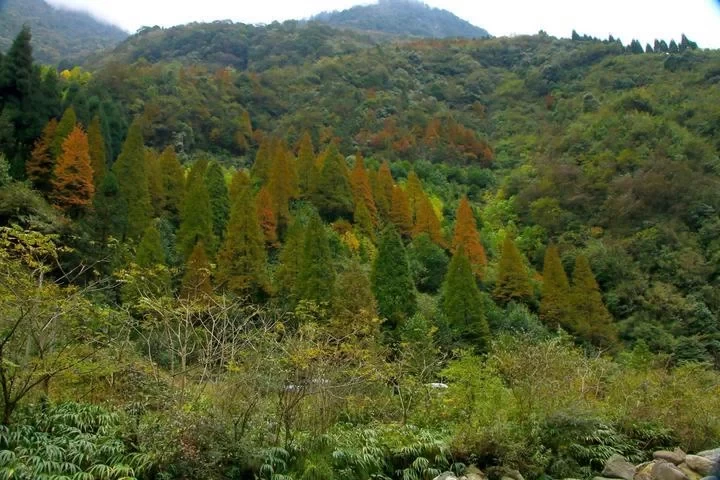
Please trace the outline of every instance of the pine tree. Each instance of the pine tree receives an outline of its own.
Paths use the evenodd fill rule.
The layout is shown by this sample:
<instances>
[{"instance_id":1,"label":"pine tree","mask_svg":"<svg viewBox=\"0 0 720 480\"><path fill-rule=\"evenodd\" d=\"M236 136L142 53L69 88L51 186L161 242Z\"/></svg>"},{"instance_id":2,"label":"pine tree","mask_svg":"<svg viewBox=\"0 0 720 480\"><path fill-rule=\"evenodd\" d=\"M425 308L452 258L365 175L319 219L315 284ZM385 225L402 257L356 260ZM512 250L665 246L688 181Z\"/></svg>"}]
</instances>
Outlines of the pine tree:
<instances>
[{"instance_id":1,"label":"pine tree","mask_svg":"<svg viewBox=\"0 0 720 480\"><path fill-rule=\"evenodd\" d=\"M29 159L26 164L26 172L29 179L38 190L45 193L49 193L52 187L53 172L55 165L55 159L50 150L53 143L57 126L57 120L51 119L45 127L41 136L35 143Z\"/></svg>"},{"instance_id":2,"label":"pine tree","mask_svg":"<svg viewBox=\"0 0 720 480\"><path fill-rule=\"evenodd\" d=\"M281 298L283 298L289 307L293 308L299 299L297 295L297 287L305 235L306 230L302 216L296 216L286 232L284 245L279 255L279 266L275 275L276 289Z\"/></svg>"},{"instance_id":3,"label":"pine tree","mask_svg":"<svg viewBox=\"0 0 720 480\"><path fill-rule=\"evenodd\" d=\"M541 320L548 326L552 328L558 328L560 325L569 330L568 322L570 319L569 303L570 301L570 289L568 279L560 258L558 248L553 245L549 245L545 253L543 271L543 282L539 315Z\"/></svg>"},{"instance_id":4,"label":"pine tree","mask_svg":"<svg viewBox=\"0 0 720 480\"><path fill-rule=\"evenodd\" d=\"M258 216L258 220L262 229L266 245L272 248L278 246L277 223L277 219L273 207L272 198L267 187L262 187L256 198L256 208Z\"/></svg>"},{"instance_id":5,"label":"pine tree","mask_svg":"<svg viewBox=\"0 0 720 480\"><path fill-rule=\"evenodd\" d=\"M369 217L371 221L372 226L376 226L378 222L377 211L369 179L362 155L358 152L356 156L354 168L351 172L350 179L353 192L353 197L356 210L356 218L358 209L362 207Z\"/></svg>"},{"instance_id":6,"label":"pine tree","mask_svg":"<svg viewBox=\"0 0 720 480\"><path fill-rule=\"evenodd\" d=\"M78 121L76 113L73 107L69 106L64 112L55 130L55 136L50 150L53 158L57 159L62 152L62 146L64 141L77 125Z\"/></svg>"},{"instance_id":7,"label":"pine tree","mask_svg":"<svg viewBox=\"0 0 720 480\"><path fill-rule=\"evenodd\" d=\"M387 320L387 325L390 330L395 330L401 322L414 314L417 308L415 288L412 279L406 252L401 239L396 230L391 227L386 227L383 232L379 241L378 253L373 264L371 279L373 292L377 301L379 314Z\"/></svg>"},{"instance_id":8,"label":"pine tree","mask_svg":"<svg viewBox=\"0 0 720 480\"><path fill-rule=\"evenodd\" d=\"M278 224L282 227L289 225L290 215L289 208L290 200L297 196L298 188L297 171L294 159L284 143L285 142L277 141L273 152L267 187L272 199L273 209L277 218Z\"/></svg>"},{"instance_id":9,"label":"pine tree","mask_svg":"<svg viewBox=\"0 0 720 480\"><path fill-rule=\"evenodd\" d=\"M160 217L164 211L164 199L165 197L161 166L160 165L159 156L154 149L146 148L145 153L145 167L147 172L148 182L148 191L150 196L153 213L153 217Z\"/></svg>"},{"instance_id":10,"label":"pine tree","mask_svg":"<svg viewBox=\"0 0 720 480\"><path fill-rule=\"evenodd\" d=\"M573 275L573 283L571 291L571 309L573 318L572 323L575 328L575 333L597 346L604 347L612 346L617 343L617 333L611 316L604 304L599 286L593 274L587 258L583 255L577 255Z\"/></svg>"},{"instance_id":11,"label":"pine tree","mask_svg":"<svg viewBox=\"0 0 720 480\"><path fill-rule=\"evenodd\" d=\"M528 277L528 273L521 253L518 249L510 235L506 234L503 243L496 284L493 295L498 301L505 304L513 301L518 302L522 302L527 301L532 298L533 290Z\"/></svg>"},{"instance_id":12,"label":"pine tree","mask_svg":"<svg viewBox=\"0 0 720 480\"><path fill-rule=\"evenodd\" d=\"M379 215L379 217L385 221L389 221L390 210L392 203L392 197L394 181L388 164L386 160L380 167L377 173L376 190L374 193L374 197Z\"/></svg>"},{"instance_id":13,"label":"pine tree","mask_svg":"<svg viewBox=\"0 0 720 480\"><path fill-rule=\"evenodd\" d=\"M57 161L54 171L52 198L54 203L66 212L77 213L86 209L91 205L95 190L93 182L93 174L90 162L88 139L86 135L80 127L76 126L62 144L62 153Z\"/></svg>"},{"instance_id":14,"label":"pine tree","mask_svg":"<svg viewBox=\"0 0 720 480\"><path fill-rule=\"evenodd\" d=\"M374 242L375 240L375 227L373 220L364 203L362 201L356 205L353 216L353 220L359 231L366 235Z\"/></svg>"},{"instance_id":15,"label":"pine tree","mask_svg":"<svg viewBox=\"0 0 720 480\"><path fill-rule=\"evenodd\" d=\"M150 268L157 265L165 265L166 259L162 241L161 234L156 225L155 222L151 222L145 231L137 250L135 260L137 265L143 268Z\"/></svg>"},{"instance_id":16,"label":"pine tree","mask_svg":"<svg viewBox=\"0 0 720 480\"><path fill-rule=\"evenodd\" d=\"M410 206L412 217L415 221L421 203L426 196L421 181L415 172L411 171L408 175L406 186L405 190L406 190Z\"/></svg>"},{"instance_id":17,"label":"pine tree","mask_svg":"<svg viewBox=\"0 0 720 480\"><path fill-rule=\"evenodd\" d=\"M92 120L87 131L90 155L94 176L94 184L96 188L100 186L107 170L107 162L105 142L102 130L100 118L96 115Z\"/></svg>"},{"instance_id":18,"label":"pine tree","mask_svg":"<svg viewBox=\"0 0 720 480\"><path fill-rule=\"evenodd\" d=\"M93 205L93 215L91 222L95 237L103 242L107 241L110 237L121 238L124 233L127 229L127 208L124 199L120 196L119 187L119 183L113 172L109 171L105 176L94 198Z\"/></svg>"},{"instance_id":19,"label":"pine tree","mask_svg":"<svg viewBox=\"0 0 720 480\"><path fill-rule=\"evenodd\" d=\"M390 220L395 226L397 230L404 238L409 238L413 228L412 216L407 195L403 189L399 186L394 186L391 199Z\"/></svg>"},{"instance_id":20,"label":"pine tree","mask_svg":"<svg viewBox=\"0 0 720 480\"><path fill-rule=\"evenodd\" d=\"M251 185L251 181L249 176L247 172L243 170L238 170L232 175L229 191L230 206L234 205L235 201L244 190Z\"/></svg>"},{"instance_id":21,"label":"pine tree","mask_svg":"<svg viewBox=\"0 0 720 480\"><path fill-rule=\"evenodd\" d=\"M452 245L452 251L456 252L458 248L462 247L472 266L476 278L483 279L485 268L487 264L487 259L485 251L480 241L480 236L477 229L476 221L467 197L463 197L459 204L456 215L456 221Z\"/></svg>"},{"instance_id":22,"label":"pine tree","mask_svg":"<svg viewBox=\"0 0 720 480\"><path fill-rule=\"evenodd\" d=\"M266 136L261 142L256 155L252 170L252 175L256 178L260 180L260 183L266 184L269 178L269 174L272 164L272 156L276 140L274 137Z\"/></svg>"},{"instance_id":23,"label":"pine tree","mask_svg":"<svg viewBox=\"0 0 720 480\"><path fill-rule=\"evenodd\" d=\"M299 190L301 198L309 198L313 192L315 187L314 183L318 177L318 173L315 164L315 154L311 135L306 131L301 138L298 148L297 168L298 172Z\"/></svg>"},{"instance_id":24,"label":"pine tree","mask_svg":"<svg viewBox=\"0 0 720 480\"><path fill-rule=\"evenodd\" d=\"M199 240L194 247L190 256L185 265L185 272L182 281L180 294L181 298L189 300L201 300L210 297L213 292L211 281L211 267L203 242Z\"/></svg>"},{"instance_id":25,"label":"pine tree","mask_svg":"<svg viewBox=\"0 0 720 480\"><path fill-rule=\"evenodd\" d=\"M679 48L677 44L674 39L672 39L669 45L668 51L670 52L668 53L679 53Z\"/></svg>"},{"instance_id":26,"label":"pine tree","mask_svg":"<svg viewBox=\"0 0 720 480\"><path fill-rule=\"evenodd\" d=\"M208 166L207 161L200 160L194 164L188 176L183 205L181 211L181 221L177 236L177 248L183 259L187 259L191 254L196 243L202 241L208 253L215 252L216 241L213 231L213 220L210 199L205 180L205 176Z\"/></svg>"},{"instance_id":27,"label":"pine tree","mask_svg":"<svg viewBox=\"0 0 720 480\"><path fill-rule=\"evenodd\" d=\"M482 351L486 349L490 334L488 325L484 314L481 297L470 262L461 246L455 253L448 268L442 288L441 304L443 313L450 327L459 338L473 345L477 350Z\"/></svg>"},{"instance_id":28,"label":"pine tree","mask_svg":"<svg viewBox=\"0 0 720 480\"><path fill-rule=\"evenodd\" d=\"M124 234L126 238L139 239L150 221L152 214L152 209L148 185L147 172L145 166L145 151L140 120L136 119L129 128L127 136L120 154L113 166L113 172L118 182L119 192L121 198L126 207L126 230Z\"/></svg>"},{"instance_id":29,"label":"pine tree","mask_svg":"<svg viewBox=\"0 0 720 480\"><path fill-rule=\"evenodd\" d=\"M340 154L332 143L325 153L326 159L319 178L317 188L312 197L313 202L321 214L328 220L335 220L339 218L351 219L354 207L353 202L352 189L350 184L348 168L344 158Z\"/></svg>"},{"instance_id":30,"label":"pine tree","mask_svg":"<svg viewBox=\"0 0 720 480\"><path fill-rule=\"evenodd\" d=\"M217 283L220 288L238 295L249 295L255 297L259 297L269 293L269 286L267 282L265 271L267 258L264 246L264 239L262 230L260 226L253 196L250 188L246 187L238 195L233 204L222 247L218 255Z\"/></svg>"},{"instance_id":31,"label":"pine tree","mask_svg":"<svg viewBox=\"0 0 720 480\"><path fill-rule=\"evenodd\" d=\"M164 212L173 223L177 226L180 220L180 211L183 204L185 193L185 181L184 172L178 160L175 150L171 147L167 147L160 156L158 161L160 166L162 181L162 189L164 196L162 203Z\"/></svg>"},{"instance_id":32,"label":"pine tree","mask_svg":"<svg viewBox=\"0 0 720 480\"><path fill-rule=\"evenodd\" d=\"M207 189L210 199L214 235L218 240L222 240L230 213L230 206L229 193L222 167L218 162L214 161L209 164L205 176L205 180Z\"/></svg>"},{"instance_id":33,"label":"pine tree","mask_svg":"<svg viewBox=\"0 0 720 480\"><path fill-rule=\"evenodd\" d=\"M309 220L304 236L297 280L297 294L299 299L313 301L319 305L329 303L332 299L335 276L329 239L322 221L317 213L313 212Z\"/></svg>"},{"instance_id":34,"label":"pine tree","mask_svg":"<svg viewBox=\"0 0 720 480\"><path fill-rule=\"evenodd\" d=\"M430 200L423 192L421 197L416 202L416 206L415 223L413 227L413 238L426 233L434 243L443 247L445 243L442 236L440 221Z\"/></svg>"}]
</instances>

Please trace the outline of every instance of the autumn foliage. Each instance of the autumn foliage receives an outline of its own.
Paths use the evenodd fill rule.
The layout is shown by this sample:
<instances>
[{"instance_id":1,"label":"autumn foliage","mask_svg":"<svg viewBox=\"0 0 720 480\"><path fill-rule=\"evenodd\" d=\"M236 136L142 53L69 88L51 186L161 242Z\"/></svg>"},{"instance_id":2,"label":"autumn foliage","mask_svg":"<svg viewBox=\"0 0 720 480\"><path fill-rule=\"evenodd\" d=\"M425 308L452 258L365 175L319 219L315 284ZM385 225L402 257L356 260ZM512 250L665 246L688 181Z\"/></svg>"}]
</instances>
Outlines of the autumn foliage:
<instances>
[{"instance_id":1,"label":"autumn foliage","mask_svg":"<svg viewBox=\"0 0 720 480\"><path fill-rule=\"evenodd\" d=\"M452 251L455 252L461 247L471 264L473 272L477 278L483 279L485 267L487 264L487 258L484 247L481 243L479 233L477 229L476 221L467 197L463 197L459 204L456 215L456 222L452 244Z\"/></svg>"},{"instance_id":2,"label":"autumn foliage","mask_svg":"<svg viewBox=\"0 0 720 480\"><path fill-rule=\"evenodd\" d=\"M54 172L52 199L56 206L64 210L76 212L88 208L91 204L95 190L87 137L85 133L80 127L76 126L62 144L62 152L57 161Z\"/></svg>"}]
</instances>

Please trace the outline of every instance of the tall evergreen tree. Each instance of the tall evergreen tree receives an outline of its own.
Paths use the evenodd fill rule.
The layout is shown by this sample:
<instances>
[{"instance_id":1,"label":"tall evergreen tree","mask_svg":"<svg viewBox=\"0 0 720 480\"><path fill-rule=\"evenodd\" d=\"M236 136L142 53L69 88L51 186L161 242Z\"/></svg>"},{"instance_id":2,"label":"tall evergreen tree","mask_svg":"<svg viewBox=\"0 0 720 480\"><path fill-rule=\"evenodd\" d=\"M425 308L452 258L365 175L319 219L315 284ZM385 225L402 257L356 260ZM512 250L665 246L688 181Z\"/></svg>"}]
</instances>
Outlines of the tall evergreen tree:
<instances>
[{"instance_id":1,"label":"tall evergreen tree","mask_svg":"<svg viewBox=\"0 0 720 480\"><path fill-rule=\"evenodd\" d=\"M50 192L52 185L53 172L55 167L55 159L50 150L52 144L54 140L57 123L56 119L51 119L45 127L41 136L35 143L29 159L26 164L26 171L28 178L33 184L35 188L46 194Z\"/></svg>"},{"instance_id":2,"label":"tall evergreen tree","mask_svg":"<svg viewBox=\"0 0 720 480\"><path fill-rule=\"evenodd\" d=\"M110 237L121 238L124 233L127 229L127 208L125 200L121 197L119 183L113 172L109 171L105 176L94 198L93 205L93 215L91 219L91 225L94 232L94 237L105 243Z\"/></svg>"},{"instance_id":3,"label":"tall evergreen tree","mask_svg":"<svg viewBox=\"0 0 720 480\"><path fill-rule=\"evenodd\" d=\"M210 297L213 292L211 280L211 266L203 242L199 240L194 247L190 256L185 265L185 272L182 280L180 292L181 298L188 300L201 300Z\"/></svg>"},{"instance_id":4,"label":"tall evergreen tree","mask_svg":"<svg viewBox=\"0 0 720 480\"><path fill-rule=\"evenodd\" d=\"M145 268L150 268L157 265L165 265L166 261L166 257L162 241L161 234L155 222L151 222L146 229L137 250L135 260L138 266Z\"/></svg>"},{"instance_id":5,"label":"tall evergreen tree","mask_svg":"<svg viewBox=\"0 0 720 480\"><path fill-rule=\"evenodd\" d=\"M58 159L54 169L52 182L53 188L51 196L55 204L65 211L73 214L77 214L84 211L91 205L95 190L93 182L93 174L90 160L88 140L86 134L78 125L64 141L62 147L62 153Z\"/></svg>"},{"instance_id":6,"label":"tall evergreen tree","mask_svg":"<svg viewBox=\"0 0 720 480\"><path fill-rule=\"evenodd\" d=\"M51 153L56 160L61 155L63 142L70 134L76 126L78 122L76 113L74 108L70 105L64 112L55 130L55 136L51 148Z\"/></svg>"},{"instance_id":7,"label":"tall evergreen tree","mask_svg":"<svg viewBox=\"0 0 720 480\"><path fill-rule=\"evenodd\" d=\"M94 185L98 188L107 170L107 159L106 154L105 141L99 116L95 115L90 123L87 131L91 163L93 169L94 179Z\"/></svg>"},{"instance_id":8,"label":"tall evergreen tree","mask_svg":"<svg viewBox=\"0 0 720 480\"><path fill-rule=\"evenodd\" d=\"M278 224L274 209L271 195L267 187L263 186L260 190L256 198L256 208L258 216L258 220L262 229L266 245L269 247L276 247L278 244L278 239L277 228Z\"/></svg>"},{"instance_id":9,"label":"tall evergreen tree","mask_svg":"<svg viewBox=\"0 0 720 480\"><path fill-rule=\"evenodd\" d=\"M460 339L473 345L476 350L483 351L487 346L490 334L483 309L481 297L470 262L461 246L455 253L448 268L442 288L442 311L452 330Z\"/></svg>"},{"instance_id":10,"label":"tall evergreen tree","mask_svg":"<svg viewBox=\"0 0 720 480\"><path fill-rule=\"evenodd\" d=\"M223 244L218 255L217 283L220 288L239 295L249 295L257 298L269 293L269 285L267 281L265 270L267 259L264 243L263 233L259 223L252 192L249 186L239 193L233 204Z\"/></svg>"},{"instance_id":11,"label":"tall evergreen tree","mask_svg":"<svg viewBox=\"0 0 720 480\"><path fill-rule=\"evenodd\" d=\"M289 226L285 236L285 242L279 256L279 265L275 277L277 293L285 300L286 304L292 307L299 301L297 288L299 273L300 272L306 227L302 216L296 216Z\"/></svg>"},{"instance_id":12,"label":"tall evergreen tree","mask_svg":"<svg viewBox=\"0 0 720 480\"><path fill-rule=\"evenodd\" d=\"M145 167L147 172L148 182L148 189L150 196L153 214L152 217L161 217L164 211L164 201L165 197L161 166L158 153L154 149L148 148L145 151Z\"/></svg>"},{"instance_id":13,"label":"tall evergreen tree","mask_svg":"<svg viewBox=\"0 0 720 480\"><path fill-rule=\"evenodd\" d=\"M387 325L390 330L395 330L401 322L413 315L417 308L416 294L405 249L398 233L393 227L386 227L382 233L379 243L378 252L374 262L371 278L373 292L377 301L379 314L387 320Z\"/></svg>"},{"instance_id":14,"label":"tall evergreen tree","mask_svg":"<svg viewBox=\"0 0 720 480\"><path fill-rule=\"evenodd\" d=\"M395 226L398 232L405 238L409 238L412 232L413 225L408 196L402 187L395 185L393 189L391 200L391 205L389 217L391 221Z\"/></svg>"},{"instance_id":15,"label":"tall evergreen tree","mask_svg":"<svg viewBox=\"0 0 720 480\"><path fill-rule=\"evenodd\" d=\"M213 161L209 163L205 176L206 187L210 198L212 217L213 230L216 238L220 240L224 237L225 230L230 213L230 207L229 192L222 167L218 162Z\"/></svg>"},{"instance_id":16,"label":"tall evergreen tree","mask_svg":"<svg viewBox=\"0 0 720 480\"><path fill-rule=\"evenodd\" d=\"M617 332L611 316L604 304L599 286L593 274L587 258L583 255L577 255L573 275L573 283L571 293L571 309L573 317L572 323L575 327L576 333L596 346L605 347L612 346L617 343Z\"/></svg>"},{"instance_id":17,"label":"tall evergreen tree","mask_svg":"<svg viewBox=\"0 0 720 480\"><path fill-rule=\"evenodd\" d=\"M150 221L152 214L152 209L148 185L147 172L145 166L145 151L140 120L136 119L129 128L127 136L120 154L113 166L113 172L118 182L119 194L126 208L125 237L135 239L139 239Z\"/></svg>"},{"instance_id":18,"label":"tall evergreen tree","mask_svg":"<svg viewBox=\"0 0 720 480\"><path fill-rule=\"evenodd\" d=\"M502 251L499 263L498 276L493 294L496 300L502 303L508 303L512 301L519 302L525 302L531 299L533 295L533 290L529 280L528 273L521 253L510 235L506 234L503 242Z\"/></svg>"},{"instance_id":19,"label":"tall evergreen tree","mask_svg":"<svg viewBox=\"0 0 720 480\"><path fill-rule=\"evenodd\" d=\"M200 160L194 164L188 176L184 200L181 212L181 221L177 236L177 243L178 251L185 260L190 256L196 243L202 240L207 251L212 255L216 247L216 239L213 232L213 220L210 199L205 180L205 176L208 166L207 161Z\"/></svg>"},{"instance_id":20,"label":"tall evergreen tree","mask_svg":"<svg viewBox=\"0 0 720 480\"><path fill-rule=\"evenodd\" d=\"M180 213L183 204L185 193L185 181L184 172L177 157L175 150L171 147L167 147L162 153L159 158L159 162L162 180L162 189L164 196L162 203L165 213L168 217L175 225L179 225Z\"/></svg>"},{"instance_id":21,"label":"tall evergreen tree","mask_svg":"<svg viewBox=\"0 0 720 480\"><path fill-rule=\"evenodd\" d=\"M364 208L364 211L369 215L372 225L377 225L377 211L369 179L362 155L358 152L355 159L355 164L351 173L350 177L357 217L357 209Z\"/></svg>"},{"instance_id":22,"label":"tall evergreen tree","mask_svg":"<svg viewBox=\"0 0 720 480\"><path fill-rule=\"evenodd\" d=\"M297 294L299 299L313 301L319 305L329 303L332 299L335 276L329 239L322 221L317 213L313 212L309 220L304 236L297 280Z\"/></svg>"},{"instance_id":23,"label":"tall evergreen tree","mask_svg":"<svg viewBox=\"0 0 720 480\"><path fill-rule=\"evenodd\" d=\"M329 220L334 220L340 218L351 219L353 212L353 198L346 161L337 150L336 144L331 144L325 154L326 159L320 175L317 187L312 197L313 202L322 215Z\"/></svg>"},{"instance_id":24,"label":"tall evergreen tree","mask_svg":"<svg viewBox=\"0 0 720 480\"><path fill-rule=\"evenodd\" d=\"M388 163L385 160L381 165L377 173L376 190L374 196L379 216L384 221L388 222L392 203L392 197L394 182Z\"/></svg>"},{"instance_id":25,"label":"tall evergreen tree","mask_svg":"<svg viewBox=\"0 0 720 480\"><path fill-rule=\"evenodd\" d=\"M301 138L298 149L297 165L300 196L308 199L314 190L314 184L318 177L318 174L315 163L315 153L311 135L306 131Z\"/></svg>"},{"instance_id":26,"label":"tall evergreen tree","mask_svg":"<svg viewBox=\"0 0 720 480\"><path fill-rule=\"evenodd\" d=\"M230 205L234 205L235 202L239 195L244 192L245 188L249 187L251 183L250 177L246 171L242 170L237 170L232 176L230 185L229 189L229 193Z\"/></svg>"},{"instance_id":27,"label":"tall evergreen tree","mask_svg":"<svg viewBox=\"0 0 720 480\"><path fill-rule=\"evenodd\" d=\"M541 320L552 329L561 326L568 328L568 321L570 321L570 289L568 279L561 260L557 246L551 244L546 250L544 259L543 274L543 282L539 315Z\"/></svg>"},{"instance_id":28,"label":"tall evergreen tree","mask_svg":"<svg viewBox=\"0 0 720 480\"><path fill-rule=\"evenodd\" d=\"M463 197L459 204L456 215L456 221L452 245L452 251L455 252L462 247L472 266L476 277L480 279L484 278L485 267L487 264L487 259L485 251L480 241L480 236L477 227L476 221L467 197Z\"/></svg>"},{"instance_id":29,"label":"tall evergreen tree","mask_svg":"<svg viewBox=\"0 0 720 480\"><path fill-rule=\"evenodd\" d=\"M298 188L297 171L294 158L284 142L277 141L273 153L267 186L272 199L273 209L277 218L278 224L282 227L289 225L290 215L289 208L290 200L297 196Z\"/></svg>"},{"instance_id":30,"label":"tall evergreen tree","mask_svg":"<svg viewBox=\"0 0 720 480\"><path fill-rule=\"evenodd\" d=\"M445 244L442 235L440 221L429 198L423 193L416 202L416 206L415 223L413 227L413 238L426 233L434 243L441 246Z\"/></svg>"},{"instance_id":31,"label":"tall evergreen tree","mask_svg":"<svg viewBox=\"0 0 720 480\"><path fill-rule=\"evenodd\" d=\"M414 171L410 171L407 179L406 188L405 188L408 198L413 220L415 221L420 204L426 196L423 188L422 183L417 175Z\"/></svg>"},{"instance_id":32,"label":"tall evergreen tree","mask_svg":"<svg viewBox=\"0 0 720 480\"><path fill-rule=\"evenodd\" d=\"M256 155L252 170L252 174L255 178L259 179L261 183L266 184L269 178L269 175L272 164L272 154L277 140L271 136L266 136L261 142Z\"/></svg>"}]
</instances>

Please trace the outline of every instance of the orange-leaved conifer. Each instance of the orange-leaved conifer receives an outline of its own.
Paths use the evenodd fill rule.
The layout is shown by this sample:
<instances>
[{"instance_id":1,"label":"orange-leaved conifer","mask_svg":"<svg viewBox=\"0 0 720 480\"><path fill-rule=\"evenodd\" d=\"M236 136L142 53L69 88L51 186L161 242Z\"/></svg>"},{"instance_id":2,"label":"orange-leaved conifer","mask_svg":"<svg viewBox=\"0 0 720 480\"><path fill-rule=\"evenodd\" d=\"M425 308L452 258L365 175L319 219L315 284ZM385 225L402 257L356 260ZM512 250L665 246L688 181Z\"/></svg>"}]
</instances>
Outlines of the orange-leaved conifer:
<instances>
[{"instance_id":1,"label":"orange-leaved conifer","mask_svg":"<svg viewBox=\"0 0 720 480\"><path fill-rule=\"evenodd\" d=\"M47 194L51 190L52 186L53 171L55 164L55 157L50 150L53 144L58 123L56 119L51 119L44 128L41 137L37 139L32 150L31 155L26 164L26 172L28 177L35 187L37 189Z\"/></svg>"},{"instance_id":2,"label":"orange-leaved conifer","mask_svg":"<svg viewBox=\"0 0 720 480\"><path fill-rule=\"evenodd\" d=\"M397 230L403 237L408 238L412 232L413 223L408 196L402 187L396 185L393 188L391 200L390 217L391 222L394 224Z\"/></svg>"},{"instance_id":3,"label":"orange-leaved conifer","mask_svg":"<svg viewBox=\"0 0 720 480\"><path fill-rule=\"evenodd\" d=\"M498 275L493 295L495 299L504 304L514 301L517 302L525 302L531 299L533 294L533 290L529 278L526 266L521 253L517 247L510 234L506 234L503 242L501 255L498 270Z\"/></svg>"},{"instance_id":4,"label":"orange-leaved conifer","mask_svg":"<svg viewBox=\"0 0 720 480\"><path fill-rule=\"evenodd\" d=\"M88 141L86 133L77 125L62 144L62 152L57 161L54 171L52 198L54 203L66 212L77 213L88 208L91 204L95 191L92 168L90 162Z\"/></svg>"},{"instance_id":5,"label":"orange-leaved conifer","mask_svg":"<svg viewBox=\"0 0 720 480\"><path fill-rule=\"evenodd\" d=\"M475 276L480 279L484 278L485 269L487 262L487 258L484 247L481 242L475 218L471 207L467 197L463 197L459 203L456 215L456 221L452 245L452 251L456 252L458 248L462 247L472 266Z\"/></svg>"}]
</instances>

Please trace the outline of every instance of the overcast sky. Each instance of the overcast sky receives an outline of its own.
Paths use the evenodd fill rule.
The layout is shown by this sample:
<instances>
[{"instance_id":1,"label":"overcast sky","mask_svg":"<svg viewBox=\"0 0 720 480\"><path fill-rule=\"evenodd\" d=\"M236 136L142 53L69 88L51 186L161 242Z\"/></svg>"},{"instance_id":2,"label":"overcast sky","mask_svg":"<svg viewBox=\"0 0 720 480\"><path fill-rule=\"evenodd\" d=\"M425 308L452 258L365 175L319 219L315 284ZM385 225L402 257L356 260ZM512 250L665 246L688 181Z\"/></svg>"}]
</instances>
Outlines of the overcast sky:
<instances>
[{"instance_id":1,"label":"overcast sky","mask_svg":"<svg viewBox=\"0 0 720 480\"><path fill-rule=\"evenodd\" d=\"M633 38L652 43L655 38L679 40L681 33L685 33L702 47L720 48L720 0L456 0L426 0L429 5L446 9L478 26L485 28L494 36L535 33L542 29L554 36L569 37L573 27L580 33L605 38L610 34L620 38L627 44ZM170 26L189 22L228 19L245 23L268 23L277 20L306 18L322 11L346 9L356 4L373 2L358 0L209 0L195 1L185 0L47 0L51 3L81 8L117 24L132 33L142 26Z\"/></svg>"}]
</instances>

